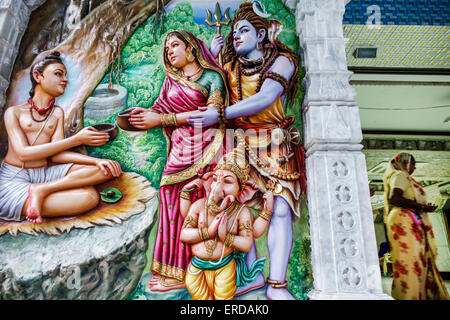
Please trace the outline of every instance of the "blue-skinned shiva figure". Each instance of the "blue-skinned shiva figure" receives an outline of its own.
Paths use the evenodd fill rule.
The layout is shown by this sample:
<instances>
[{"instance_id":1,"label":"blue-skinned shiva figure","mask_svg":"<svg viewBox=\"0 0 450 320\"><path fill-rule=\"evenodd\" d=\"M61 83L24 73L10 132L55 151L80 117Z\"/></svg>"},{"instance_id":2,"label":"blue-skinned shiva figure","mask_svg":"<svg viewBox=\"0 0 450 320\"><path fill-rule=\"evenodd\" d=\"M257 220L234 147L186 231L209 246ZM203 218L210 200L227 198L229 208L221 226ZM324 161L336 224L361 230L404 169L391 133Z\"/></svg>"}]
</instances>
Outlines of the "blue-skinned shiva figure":
<instances>
[{"instance_id":1,"label":"blue-skinned shiva figure","mask_svg":"<svg viewBox=\"0 0 450 320\"><path fill-rule=\"evenodd\" d=\"M250 177L261 193L273 191L275 198L273 214L270 221L267 241L270 263L267 291L267 299L284 300L294 299L287 289L286 272L292 248L293 239L292 220L294 215L298 217L300 213L300 195L305 193L306 185L304 170L304 148L299 144L298 131L293 127L294 117L285 117L283 110L283 103L292 104L298 88L298 57L293 51L276 38L281 26L277 21L267 19L268 14L261 10L262 5L256 1L242 3L231 23L232 27L225 40L225 47L223 57L224 67L226 71L231 105L225 108L205 108L202 113L191 116L189 121L193 124L200 123L205 127L224 120L228 128L234 128L238 142L245 141L247 153L251 167ZM264 276L260 274L258 278L248 285L238 288L237 296L265 285ZM224 38L218 34L211 42L211 53L217 57L223 48ZM249 267L256 259L256 252L254 244L245 260Z\"/></svg>"}]
</instances>

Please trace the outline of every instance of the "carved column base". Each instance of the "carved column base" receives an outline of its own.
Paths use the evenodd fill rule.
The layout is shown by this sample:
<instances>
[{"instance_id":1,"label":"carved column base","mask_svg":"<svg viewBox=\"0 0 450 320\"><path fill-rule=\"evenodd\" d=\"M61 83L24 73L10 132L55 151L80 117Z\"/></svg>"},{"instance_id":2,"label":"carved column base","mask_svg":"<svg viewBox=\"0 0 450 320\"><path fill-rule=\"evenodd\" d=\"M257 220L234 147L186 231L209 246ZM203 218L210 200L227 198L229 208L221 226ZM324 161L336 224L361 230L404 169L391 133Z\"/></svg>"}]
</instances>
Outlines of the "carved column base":
<instances>
[{"instance_id":1,"label":"carved column base","mask_svg":"<svg viewBox=\"0 0 450 320\"><path fill-rule=\"evenodd\" d=\"M306 164L308 183L308 204L310 219L310 226L312 253L312 263L315 293L311 295L311 299L344 299L353 297L358 299L368 295L374 299L383 297L382 283L377 251L364 155L358 151L337 150L335 151L316 151L307 157Z\"/></svg>"}]
</instances>

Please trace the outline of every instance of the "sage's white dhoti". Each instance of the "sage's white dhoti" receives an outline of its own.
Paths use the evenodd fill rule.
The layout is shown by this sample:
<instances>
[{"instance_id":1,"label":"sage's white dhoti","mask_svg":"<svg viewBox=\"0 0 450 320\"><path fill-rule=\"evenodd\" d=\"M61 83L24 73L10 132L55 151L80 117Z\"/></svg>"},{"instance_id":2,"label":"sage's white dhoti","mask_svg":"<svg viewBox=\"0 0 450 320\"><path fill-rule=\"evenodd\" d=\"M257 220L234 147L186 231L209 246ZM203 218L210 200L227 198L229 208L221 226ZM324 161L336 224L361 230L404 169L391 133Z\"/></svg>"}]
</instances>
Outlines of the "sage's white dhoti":
<instances>
[{"instance_id":1,"label":"sage's white dhoti","mask_svg":"<svg viewBox=\"0 0 450 320\"><path fill-rule=\"evenodd\" d=\"M53 181L64 177L72 166L72 163L55 165L46 167L25 169L2 162L0 173L0 220L15 221L20 221L24 219L21 215L22 209L28 197L28 190L30 185L34 183L43 183Z\"/></svg>"}]
</instances>

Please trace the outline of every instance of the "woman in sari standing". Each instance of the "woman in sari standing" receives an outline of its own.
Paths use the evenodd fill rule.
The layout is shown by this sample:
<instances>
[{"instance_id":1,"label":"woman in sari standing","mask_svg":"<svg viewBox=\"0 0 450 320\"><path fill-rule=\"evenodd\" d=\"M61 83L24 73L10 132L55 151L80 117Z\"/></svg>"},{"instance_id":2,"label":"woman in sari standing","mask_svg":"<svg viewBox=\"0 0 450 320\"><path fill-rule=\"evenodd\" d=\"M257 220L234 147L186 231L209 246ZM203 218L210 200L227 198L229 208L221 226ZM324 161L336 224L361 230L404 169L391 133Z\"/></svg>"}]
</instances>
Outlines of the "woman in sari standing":
<instances>
[{"instance_id":1,"label":"woman in sari standing","mask_svg":"<svg viewBox=\"0 0 450 320\"><path fill-rule=\"evenodd\" d=\"M180 233L185 218L180 211L179 198L184 186L196 178L198 173L202 171L207 172L213 169L222 152L225 129L222 124L204 128L191 126L188 122L190 116L200 112L204 107L228 105L228 98L223 71L216 62L203 42L187 31L178 30L168 33L165 42L163 61L166 75L159 97L150 109L136 108L131 112L130 123L137 128L146 129L161 126L168 143L168 156L160 186L160 218L154 248L151 271L154 275L150 283L150 290L155 291L166 291L185 287L184 281L186 268L191 261L191 248L180 240ZM203 189L189 190L192 202L204 196Z\"/></svg>"},{"instance_id":2,"label":"woman in sari standing","mask_svg":"<svg viewBox=\"0 0 450 320\"><path fill-rule=\"evenodd\" d=\"M401 300L449 299L448 293L436 265L437 250L432 227L428 214L435 210L436 206L427 204L424 190L411 176L415 168L415 158L409 153L400 153L391 160L383 178L385 195L384 221L386 225L391 249L391 257L393 265L394 277L391 294L393 298Z\"/></svg>"}]
</instances>

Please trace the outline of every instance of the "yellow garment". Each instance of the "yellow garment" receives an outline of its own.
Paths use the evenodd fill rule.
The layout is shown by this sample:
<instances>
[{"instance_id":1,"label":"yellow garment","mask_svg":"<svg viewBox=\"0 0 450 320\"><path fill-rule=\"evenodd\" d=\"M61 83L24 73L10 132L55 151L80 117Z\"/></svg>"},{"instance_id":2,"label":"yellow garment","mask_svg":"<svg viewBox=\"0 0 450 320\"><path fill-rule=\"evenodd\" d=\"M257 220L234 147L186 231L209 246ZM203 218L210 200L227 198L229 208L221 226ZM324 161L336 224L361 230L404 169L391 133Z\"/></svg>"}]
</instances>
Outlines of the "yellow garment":
<instances>
[{"instance_id":1,"label":"yellow garment","mask_svg":"<svg viewBox=\"0 0 450 320\"><path fill-rule=\"evenodd\" d=\"M244 127L249 124L251 125L255 125L259 128L274 128L279 126L277 125L285 120L281 98L278 98L274 103L262 111L254 115L246 117L242 117L234 119L235 126ZM256 72L256 74L249 76L242 74L241 80L242 94L242 99L245 99L255 94L260 74ZM231 70L231 61L225 65L224 68L227 74L227 78L230 89L230 99L232 104L239 102L238 97L237 77L236 70Z\"/></svg>"},{"instance_id":2,"label":"yellow garment","mask_svg":"<svg viewBox=\"0 0 450 320\"><path fill-rule=\"evenodd\" d=\"M228 264L223 267L216 270L204 270L198 269L191 264L189 264L185 279L186 287L191 295L193 300L232 300L237 289L236 282L236 265L233 258Z\"/></svg>"},{"instance_id":3,"label":"yellow garment","mask_svg":"<svg viewBox=\"0 0 450 320\"><path fill-rule=\"evenodd\" d=\"M281 166L276 162L276 158L287 155L293 150L285 150L283 147L278 149L271 142L271 130L282 127L286 120L283 109L282 101L279 97L275 102L257 114L246 117L242 117L234 119L234 126L244 129L245 139L254 154L262 161L269 164L268 168L262 169L257 165L252 157L248 160L252 166L250 176L262 193L267 192L267 182L269 179L277 181L281 186L282 190L274 194L283 197L289 204L296 216L300 216L300 194L301 190L299 180L285 180L272 177L266 172L275 171L282 171L288 173L295 173L297 170L297 160L295 156L290 159L287 163ZM231 71L231 62L227 62L224 67L227 76L231 105L239 102L236 65ZM250 76L241 75L242 100L255 94L260 74L258 73ZM250 205L255 209L259 209L262 204L258 203Z\"/></svg>"},{"instance_id":4,"label":"yellow garment","mask_svg":"<svg viewBox=\"0 0 450 320\"><path fill-rule=\"evenodd\" d=\"M435 263L437 252L432 226L427 213L421 214L423 225L417 226L406 209L392 205L389 201L393 194L394 187L403 190L403 197L410 200L414 200L421 204L426 204L426 197L424 191L405 169L409 167L399 169L395 169L392 161L383 178L385 190L385 205L384 218L391 249L391 258L393 267L394 277L391 294L394 299L404 300L449 299L448 293Z\"/></svg>"}]
</instances>

